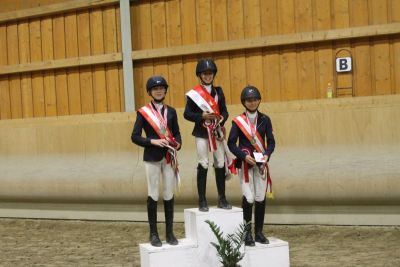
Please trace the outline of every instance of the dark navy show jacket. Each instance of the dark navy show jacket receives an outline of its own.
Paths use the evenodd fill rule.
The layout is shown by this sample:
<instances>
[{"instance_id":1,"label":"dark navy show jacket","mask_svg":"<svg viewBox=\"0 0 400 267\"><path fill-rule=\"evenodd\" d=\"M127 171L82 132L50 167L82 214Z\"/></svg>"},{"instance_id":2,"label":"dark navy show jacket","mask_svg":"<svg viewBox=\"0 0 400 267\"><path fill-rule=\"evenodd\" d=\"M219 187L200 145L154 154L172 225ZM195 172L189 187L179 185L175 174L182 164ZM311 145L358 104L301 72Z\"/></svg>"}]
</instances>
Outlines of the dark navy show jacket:
<instances>
[{"instance_id":1,"label":"dark navy show jacket","mask_svg":"<svg viewBox=\"0 0 400 267\"><path fill-rule=\"evenodd\" d=\"M195 123L192 133L193 136L198 137L204 138L208 138L207 129L201 124L203 123L202 116L203 110L199 107L198 107L194 101L188 97L186 97L187 101L185 108L184 115L185 119ZM221 87L212 87L211 96L214 98L217 93L218 95L218 104L220 112L224 119L221 124L222 126L227 119L229 115L226 107L225 98Z\"/></svg>"},{"instance_id":2,"label":"dark navy show jacket","mask_svg":"<svg viewBox=\"0 0 400 267\"><path fill-rule=\"evenodd\" d=\"M131 137L132 142L140 146L144 147L143 160L153 162L162 160L165 156L167 152L167 148L159 147L151 144L151 139L159 139L159 137L152 127L146 120L140 112L137 112L137 116ZM167 118L167 124L173 136L178 143L182 145L182 142L178 123L177 114L175 109L169 106L165 105L168 109ZM145 131L146 137L142 137L142 129ZM161 112L164 112L164 107Z\"/></svg>"},{"instance_id":3,"label":"dark navy show jacket","mask_svg":"<svg viewBox=\"0 0 400 267\"><path fill-rule=\"evenodd\" d=\"M251 152L255 150L253 146L234 121L232 121L232 127L229 135L228 142L228 146L230 150L237 158L236 167L240 168L242 163L245 159L246 155L242 150L242 148L248 148ZM267 146L266 150L264 154L270 157L274 150L275 146L275 141L273 133L272 124L270 118L266 115L262 113L258 112L257 126L257 130L261 137L263 138L264 142L267 141ZM237 146L237 141L239 138L239 143Z\"/></svg>"}]
</instances>

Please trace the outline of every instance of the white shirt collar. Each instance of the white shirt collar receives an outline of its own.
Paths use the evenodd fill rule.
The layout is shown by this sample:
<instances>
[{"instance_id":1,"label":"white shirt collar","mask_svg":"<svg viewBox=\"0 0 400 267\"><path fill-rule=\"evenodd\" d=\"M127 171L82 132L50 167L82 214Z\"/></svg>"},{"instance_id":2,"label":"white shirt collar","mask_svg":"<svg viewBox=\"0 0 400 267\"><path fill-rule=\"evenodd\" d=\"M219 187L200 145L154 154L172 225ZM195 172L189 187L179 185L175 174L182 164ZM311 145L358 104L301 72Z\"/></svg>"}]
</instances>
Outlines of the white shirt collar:
<instances>
[{"instance_id":1,"label":"white shirt collar","mask_svg":"<svg viewBox=\"0 0 400 267\"><path fill-rule=\"evenodd\" d=\"M204 85L204 89L205 87L206 89L210 95L211 93L212 85Z\"/></svg>"}]
</instances>

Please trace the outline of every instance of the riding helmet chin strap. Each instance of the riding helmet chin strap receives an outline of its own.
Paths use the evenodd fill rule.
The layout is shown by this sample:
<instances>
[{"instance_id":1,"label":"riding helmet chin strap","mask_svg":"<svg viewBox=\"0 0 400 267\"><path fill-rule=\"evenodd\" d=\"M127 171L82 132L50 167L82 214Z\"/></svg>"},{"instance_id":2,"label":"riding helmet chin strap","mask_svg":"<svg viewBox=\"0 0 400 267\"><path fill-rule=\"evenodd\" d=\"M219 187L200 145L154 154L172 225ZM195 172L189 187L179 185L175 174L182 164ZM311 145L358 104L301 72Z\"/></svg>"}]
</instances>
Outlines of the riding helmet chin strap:
<instances>
[{"instance_id":1,"label":"riding helmet chin strap","mask_svg":"<svg viewBox=\"0 0 400 267\"><path fill-rule=\"evenodd\" d=\"M165 97L161 98L163 99L158 100L153 97L152 97L154 102L158 104L164 103L163 102L165 99Z\"/></svg>"},{"instance_id":2,"label":"riding helmet chin strap","mask_svg":"<svg viewBox=\"0 0 400 267\"><path fill-rule=\"evenodd\" d=\"M205 83L201 77L199 77L202 85L207 86L214 84L213 83L214 78L210 83Z\"/></svg>"}]
</instances>

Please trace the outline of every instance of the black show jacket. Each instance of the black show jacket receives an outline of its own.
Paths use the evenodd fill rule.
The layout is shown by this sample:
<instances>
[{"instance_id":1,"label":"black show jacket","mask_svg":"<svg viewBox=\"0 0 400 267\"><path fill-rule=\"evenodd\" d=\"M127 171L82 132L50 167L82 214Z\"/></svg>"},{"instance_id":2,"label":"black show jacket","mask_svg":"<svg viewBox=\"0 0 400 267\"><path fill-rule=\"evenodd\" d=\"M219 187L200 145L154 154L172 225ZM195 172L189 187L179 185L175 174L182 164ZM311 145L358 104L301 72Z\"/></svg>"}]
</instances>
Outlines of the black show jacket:
<instances>
[{"instance_id":1,"label":"black show jacket","mask_svg":"<svg viewBox=\"0 0 400 267\"><path fill-rule=\"evenodd\" d=\"M203 125L202 113L203 113L202 109L199 107L197 105L193 100L188 97L186 97L187 100L184 113L184 117L185 119L195 123L192 133L193 136L198 137L204 138L208 138L207 130ZM218 95L218 104L220 112L224 119L221 124L222 126L227 119L229 115L226 107L225 98L223 91L221 87L212 87L211 96L214 98L217 93Z\"/></svg>"},{"instance_id":2,"label":"black show jacket","mask_svg":"<svg viewBox=\"0 0 400 267\"><path fill-rule=\"evenodd\" d=\"M242 148L248 148L251 152L255 150L253 146L237 125L233 120L232 122L232 127L229 135L228 142L228 146L230 150L237 158L236 167L240 168L242 163L245 159L246 155L242 150ZM270 157L273 152L275 148L275 141L273 133L272 124L270 118L266 115L262 113L258 112L257 127L258 132L265 142L265 137L267 141L267 146L266 150L264 154ZM237 141L239 138L239 143L237 146Z\"/></svg>"},{"instance_id":3,"label":"black show jacket","mask_svg":"<svg viewBox=\"0 0 400 267\"><path fill-rule=\"evenodd\" d=\"M133 129L131 137L132 142L140 146L144 147L143 161L153 162L162 160L165 156L167 152L167 148L164 148L157 146L151 144L151 139L159 139L159 136L157 134L140 112L137 112L137 117ZM165 105L168 109L167 118L167 124L173 136L178 143L182 145L181 136L178 123L177 114L175 109L169 106ZM142 138L142 128L147 136Z\"/></svg>"}]
</instances>

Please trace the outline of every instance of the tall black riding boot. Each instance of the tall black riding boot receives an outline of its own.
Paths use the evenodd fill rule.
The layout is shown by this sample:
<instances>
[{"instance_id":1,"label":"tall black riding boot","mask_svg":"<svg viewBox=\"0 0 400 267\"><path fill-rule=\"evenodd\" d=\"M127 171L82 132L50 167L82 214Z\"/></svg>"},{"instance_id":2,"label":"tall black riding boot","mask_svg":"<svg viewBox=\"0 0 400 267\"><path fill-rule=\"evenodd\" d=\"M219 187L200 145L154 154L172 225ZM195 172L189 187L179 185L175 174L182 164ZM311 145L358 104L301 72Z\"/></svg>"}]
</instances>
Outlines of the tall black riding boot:
<instances>
[{"instance_id":1,"label":"tall black riding boot","mask_svg":"<svg viewBox=\"0 0 400 267\"><path fill-rule=\"evenodd\" d=\"M225 192L225 167L221 167L223 168L215 168L216 183L217 187L218 195L218 203L217 207L219 208L226 209L232 209L232 207L228 202L226 199Z\"/></svg>"},{"instance_id":2,"label":"tall black riding boot","mask_svg":"<svg viewBox=\"0 0 400 267\"><path fill-rule=\"evenodd\" d=\"M206 199L206 191L207 173L208 169L203 168L200 163L199 165L198 163L197 172L197 185L199 200L199 210L203 212L205 212L209 211L208 205Z\"/></svg>"},{"instance_id":3,"label":"tall black riding boot","mask_svg":"<svg viewBox=\"0 0 400 267\"><path fill-rule=\"evenodd\" d=\"M159 247L163 246L159 238L157 228L157 201L155 201L149 196L147 200L147 204L148 220L150 228L150 235L149 240L152 246Z\"/></svg>"},{"instance_id":4,"label":"tall black riding boot","mask_svg":"<svg viewBox=\"0 0 400 267\"><path fill-rule=\"evenodd\" d=\"M166 225L166 240L168 244L173 245L177 245L178 243L178 241L174 235L173 231L174 203L174 198L170 199L172 200L164 200L165 221Z\"/></svg>"},{"instance_id":5,"label":"tall black riding boot","mask_svg":"<svg viewBox=\"0 0 400 267\"><path fill-rule=\"evenodd\" d=\"M245 239L245 245L248 246L255 246L255 242L252 236L251 224L252 216L252 208L253 204L252 203L248 203L246 197L243 196L242 203L243 214L243 218L246 223L248 223Z\"/></svg>"},{"instance_id":6,"label":"tall black riding boot","mask_svg":"<svg viewBox=\"0 0 400 267\"><path fill-rule=\"evenodd\" d=\"M255 241L264 244L269 244L269 240L264 236L263 232L263 228L265 212L265 197L264 200L261 202L255 202Z\"/></svg>"}]
</instances>

